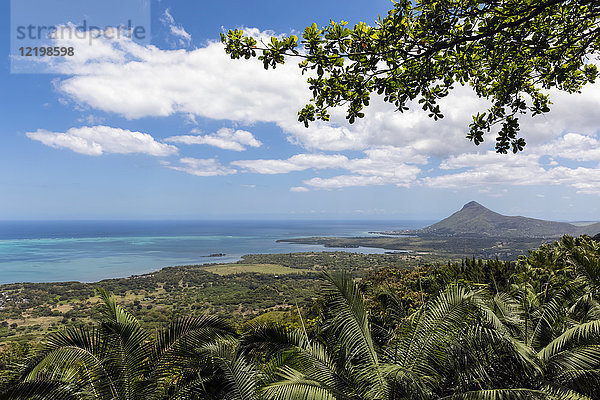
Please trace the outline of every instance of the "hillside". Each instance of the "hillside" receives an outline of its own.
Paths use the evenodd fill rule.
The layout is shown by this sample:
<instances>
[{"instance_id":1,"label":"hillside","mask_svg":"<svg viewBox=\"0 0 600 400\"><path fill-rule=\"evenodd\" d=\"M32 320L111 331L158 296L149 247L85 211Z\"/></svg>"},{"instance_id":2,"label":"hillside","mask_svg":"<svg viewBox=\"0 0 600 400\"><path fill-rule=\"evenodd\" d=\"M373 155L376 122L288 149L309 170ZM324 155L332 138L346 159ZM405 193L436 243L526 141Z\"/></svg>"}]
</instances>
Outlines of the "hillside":
<instances>
[{"instance_id":1,"label":"hillside","mask_svg":"<svg viewBox=\"0 0 600 400\"><path fill-rule=\"evenodd\" d=\"M237 324L242 324L264 313L280 313L295 305L307 304L318 295L320 288L319 277L322 269L335 270L344 269L361 278L367 270L390 267L396 270L418 266L418 260L404 254L359 254L343 252L263 254L244 255L239 262L223 264L188 265L164 268L156 272L88 283L76 282L22 283L0 284L0 354L3 345L12 341L26 342L58 328L87 325L97 319L99 298L95 292L95 288L103 288L116 296L120 304L126 306L147 328L156 328L176 315L197 316L208 314L221 316ZM0 375L2 363L0 355Z\"/></svg>"},{"instance_id":2,"label":"hillside","mask_svg":"<svg viewBox=\"0 0 600 400\"><path fill-rule=\"evenodd\" d=\"M490 210L475 201L472 201L464 205L462 209L439 222L417 231L410 232L420 235L449 236L466 236L513 237L525 237L548 238L558 237L566 234L573 235L588 234L592 236L600 232L600 223L583 226L576 226L570 223L549 221L519 216L506 216Z\"/></svg>"}]
</instances>

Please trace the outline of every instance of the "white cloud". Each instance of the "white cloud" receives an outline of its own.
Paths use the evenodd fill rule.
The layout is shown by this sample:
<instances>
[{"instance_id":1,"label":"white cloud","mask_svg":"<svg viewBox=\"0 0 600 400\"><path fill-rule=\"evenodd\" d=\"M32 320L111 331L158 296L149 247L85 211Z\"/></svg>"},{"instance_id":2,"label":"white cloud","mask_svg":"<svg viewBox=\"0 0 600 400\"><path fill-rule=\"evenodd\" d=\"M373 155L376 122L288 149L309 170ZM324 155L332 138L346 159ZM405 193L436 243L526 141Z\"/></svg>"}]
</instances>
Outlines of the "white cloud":
<instances>
[{"instance_id":1,"label":"white cloud","mask_svg":"<svg viewBox=\"0 0 600 400\"><path fill-rule=\"evenodd\" d=\"M181 38L179 42L183 45L189 45L191 41L191 35L187 32L186 32L184 28L180 26L170 26L171 32L172 34Z\"/></svg>"},{"instance_id":2,"label":"white cloud","mask_svg":"<svg viewBox=\"0 0 600 400\"><path fill-rule=\"evenodd\" d=\"M77 119L78 122L87 124L88 125L98 125L104 123L104 118L90 114L85 116L84 116Z\"/></svg>"},{"instance_id":3,"label":"white cloud","mask_svg":"<svg viewBox=\"0 0 600 400\"><path fill-rule=\"evenodd\" d=\"M408 147L401 148L390 146L383 146L363 151L367 157L352 159L349 164L348 169L354 173L367 176L378 176L386 179L388 183L406 185L419 174L420 168L409 164L427 164L427 158L423 156L415 155L414 150Z\"/></svg>"},{"instance_id":4,"label":"white cloud","mask_svg":"<svg viewBox=\"0 0 600 400\"><path fill-rule=\"evenodd\" d=\"M289 134L288 139L292 143L313 150L339 151L346 150L355 150L364 149L367 145L364 135L360 132L347 126L337 124L318 121L314 122L307 128L298 122L296 118L288 118L277 122L282 129ZM298 103L298 109L302 106Z\"/></svg>"},{"instance_id":5,"label":"white cloud","mask_svg":"<svg viewBox=\"0 0 600 400\"><path fill-rule=\"evenodd\" d=\"M488 187L479 188L477 191L478 193L483 194L489 197L493 197L495 198L502 197L508 193L508 192L507 188L501 189L496 186L492 187L486 186Z\"/></svg>"},{"instance_id":6,"label":"white cloud","mask_svg":"<svg viewBox=\"0 0 600 400\"><path fill-rule=\"evenodd\" d=\"M241 160L232 162L233 165L243 168L248 172L263 174L278 174L311 169L332 169L337 168L346 169L362 175L385 175L389 176L404 175L404 171L400 173L396 170L406 170L406 163L414 163L423 164L427 163L427 158L423 156L416 156L407 148L398 148L390 146L384 146L363 151L367 156L363 158L356 158L350 159L343 155L311 154L298 154L284 160L276 159Z\"/></svg>"},{"instance_id":7,"label":"white cloud","mask_svg":"<svg viewBox=\"0 0 600 400\"><path fill-rule=\"evenodd\" d=\"M67 148L78 153L97 156L107 153L116 153L120 154L141 153L156 156L166 156L177 154L178 150L175 146L157 142L150 134L105 126L96 126L75 128L71 128L65 132L51 132L46 130L40 129L34 132L27 132L26 135L31 139L39 141L44 144L56 148Z\"/></svg>"},{"instance_id":8,"label":"white cloud","mask_svg":"<svg viewBox=\"0 0 600 400\"><path fill-rule=\"evenodd\" d=\"M352 186L359 186L382 185L388 183L384 178L377 176L346 175L342 175L331 178L313 178L305 181L302 183L317 189L335 189Z\"/></svg>"},{"instance_id":9,"label":"white cloud","mask_svg":"<svg viewBox=\"0 0 600 400\"><path fill-rule=\"evenodd\" d=\"M303 181L304 184L315 189L329 189L356 186L382 185L389 184L393 184L397 186L407 187L415 183L419 174L422 170L414 165L400 164L381 164L379 168L375 169L362 169L354 166L350 166L349 171L356 173L352 175L342 175L329 178L323 178L317 177Z\"/></svg>"},{"instance_id":10,"label":"white cloud","mask_svg":"<svg viewBox=\"0 0 600 400\"><path fill-rule=\"evenodd\" d=\"M439 168L443 170L457 169L471 167L483 166L487 167L490 166L496 168L530 168L537 163L539 156L535 154L529 154L525 153L517 154L500 154L490 151L483 153L467 153L449 157L442 162Z\"/></svg>"},{"instance_id":11,"label":"white cloud","mask_svg":"<svg viewBox=\"0 0 600 400\"><path fill-rule=\"evenodd\" d=\"M394 107L374 95L364 117L351 126L344 120L345 110L336 108L332 112L331 123L315 122L307 129L297 121L297 112L308 100L309 92L306 82L293 60L267 72L257 60L231 60L219 42L210 42L204 47L192 50L164 50L151 46L142 46L124 38L120 40L96 40L93 46L89 46L74 39L65 44L76 46L76 55L60 66L60 71L74 75L57 82L57 89L78 103L102 110L119 114L131 119L149 116L166 116L180 113L187 116L236 121L244 123L274 122L289 135L290 141L311 150L324 151L362 150L377 146L410 146L416 155L443 157L474 151L474 145L465 138L472 115L487 108L488 101L478 98L470 88L458 86L439 103L446 118L435 122L415 104L405 113L395 112ZM551 91L553 102L551 114L531 118L522 118L522 131L529 143L535 145L545 143L568 131L590 134L598 130L595 112L600 106L600 84L587 86L580 95ZM274 33L247 27L246 32L260 39L266 39ZM484 150L493 144L493 132L486 137ZM175 23L167 9L163 19L170 24ZM93 47L83 51L79 47Z\"/></svg>"},{"instance_id":12,"label":"white cloud","mask_svg":"<svg viewBox=\"0 0 600 400\"><path fill-rule=\"evenodd\" d=\"M246 150L246 146L255 147L259 147L263 144L254 137L252 133L244 130L235 130L227 128L221 128L216 133L205 135L192 135L174 136L166 138L165 141L174 143L191 144L204 144L214 146L225 150L242 151Z\"/></svg>"},{"instance_id":13,"label":"white cloud","mask_svg":"<svg viewBox=\"0 0 600 400\"><path fill-rule=\"evenodd\" d=\"M555 157L559 157L579 161L596 161L600 162L600 142L597 138L589 136L573 133L568 133L550 143L540 146L539 151L543 154L550 154Z\"/></svg>"},{"instance_id":14,"label":"white cloud","mask_svg":"<svg viewBox=\"0 0 600 400\"><path fill-rule=\"evenodd\" d=\"M345 109L333 109L330 123L317 121L307 129L297 121L297 112L308 100L310 94L306 81L293 61L266 72L261 63L254 60L231 60L224 51L221 43L211 42L204 47L193 50L162 50L152 46L142 46L125 39L111 42L113 55L95 59L92 54L66 69L74 76L57 82L57 90L82 105L119 114L131 119L153 116L167 116L179 113L185 115L246 123L265 122L275 123L289 135L290 142L318 151L364 150L371 147L386 146L402 147L408 145L416 155L447 155L463 149L471 149L473 145L464 139L471 115L485 107L487 103L474 95L471 89L459 87L447 98L441 101L446 117L440 122L432 121L418 106L404 113L395 112L393 106L374 96L364 118L351 125L345 121ZM268 33L250 29L251 33L260 38L268 38Z\"/></svg>"},{"instance_id":15,"label":"white cloud","mask_svg":"<svg viewBox=\"0 0 600 400\"><path fill-rule=\"evenodd\" d=\"M297 186L299 187L291 187L290 190L292 192L299 192L297 193L308 192L309 190L309 189L305 187Z\"/></svg>"},{"instance_id":16,"label":"white cloud","mask_svg":"<svg viewBox=\"0 0 600 400\"><path fill-rule=\"evenodd\" d=\"M560 184L572 186L577 189L577 193L587 194L600 195L600 169L596 168L583 168L585 167L570 168L564 167L560 166L552 169L548 171L548 183L553 184Z\"/></svg>"},{"instance_id":17,"label":"white cloud","mask_svg":"<svg viewBox=\"0 0 600 400\"><path fill-rule=\"evenodd\" d=\"M307 84L294 63L284 65L273 71L266 71L257 60L231 60L220 42L210 42L204 47L192 50L162 50L150 45L143 46L125 38L109 41L98 40L93 47L101 50L98 57L87 49L87 43L74 39L61 41L61 45L74 46L76 57L71 57L64 63L57 66L59 71L73 76L56 82L57 90L79 104L134 119L151 116L162 117L179 113L214 119L238 121L246 123L296 120L296 112L308 98Z\"/></svg>"},{"instance_id":18,"label":"white cloud","mask_svg":"<svg viewBox=\"0 0 600 400\"><path fill-rule=\"evenodd\" d=\"M596 114L600 108L600 82L585 86L580 93L568 93L554 89L549 91L552 104L550 105L551 111L547 114L534 117L520 117L521 131L529 146L539 146L558 137L567 132L574 132L585 135L594 135L598 133L600 128Z\"/></svg>"},{"instance_id":19,"label":"white cloud","mask_svg":"<svg viewBox=\"0 0 600 400\"><path fill-rule=\"evenodd\" d=\"M212 176L218 176L236 174L236 170L222 165L217 159L202 159L190 158L188 157L179 159L180 165L173 165L168 162L163 162L163 165L171 169L188 173L192 175L205 177Z\"/></svg>"},{"instance_id":20,"label":"white cloud","mask_svg":"<svg viewBox=\"0 0 600 400\"><path fill-rule=\"evenodd\" d=\"M297 120L297 112L307 101L310 94L306 82L293 61L266 72L257 60L231 60L220 43L214 42L193 50L164 50L151 46L144 46L122 39L109 42L98 40L91 49L79 49L80 43L68 43L76 48L76 55L56 68L72 76L56 81L56 90L78 105L121 115L127 118L161 117L179 114L192 120L197 117L251 124L259 122L274 123L282 129L290 142L309 150L310 154L301 154L285 159L241 160L232 162L230 167L218 165L230 174L238 168L250 173L275 174L309 170L342 169L349 173L327 178L317 177L305 181L306 188L327 188L388 184L408 186L419 185L435 188L489 187L507 185L566 185L584 193L597 193L598 169L576 166L577 162L600 162L600 145L596 112L600 105L600 83L587 86L580 95L551 90L552 110L548 115L521 119L522 133L528 143L525 153L514 156L486 152L494 146L494 132L487 135L484 145L476 147L465 138L472 115L487 108L489 102L478 98L469 87L458 87L439 103L446 118L435 122L415 104L405 113L395 112L394 107L374 95L364 117L351 126L345 121L343 109L333 109L330 123L315 122L307 130ZM201 143L238 151L254 145L218 133L180 136L169 139L180 143ZM341 153L350 150L364 152L364 157L355 159ZM266 38L273 33L247 29L254 37ZM423 176L419 165L428 165L427 176ZM193 171L202 170L184 165L177 168Z\"/></svg>"},{"instance_id":21,"label":"white cloud","mask_svg":"<svg viewBox=\"0 0 600 400\"><path fill-rule=\"evenodd\" d=\"M304 181L307 186L317 189L339 188L349 186L358 186L392 184L403 186L407 186L414 182L417 176L421 171L419 167L402 162L406 160L415 163L426 163L426 159L422 157L408 157L411 150L386 146L365 151L366 157L350 159L342 155L310 154L297 154L285 160L277 159L242 160L232 162L232 165L243 168L245 172L264 174L278 174L311 169L343 169L355 174L338 176L331 178L315 178ZM306 191L306 187L291 188L295 191Z\"/></svg>"},{"instance_id":22,"label":"white cloud","mask_svg":"<svg viewBox=\"0 0 600 400\"><path fill-rule=\"evenodd\" d=\"M326 150L363 150L371 147L392 146L397 148L408 147L413 155L441 157L463 151L473 151L474 145L465 139L472 114L487 108L488 102L477 97L469 87L458 87L447 97L440 101L440 106L445 113L445 118L439 121L434 121L417 105L411 105L411 109L402 113L396 111L393 105L384 102L380 96L372 95L370 106L365 109L365 118L360 119L351 125L345 122L345 108L332 109L331 123L314 123L308 130L293 120L280 123L283 129L292 134L292 141L308 148Z\"/></svg>"},{"instance_id":23,"label":"white cloud","mask_svg":"<svg viewBox=\"0 0 600 400\"><path fill-rule=\"evenodd\" d=\"M176 23L170 12L170 10L168 7L164 12L162 17L161 20L163 23L172 24Z\"/></svg>"},{"instance_id":24,"label":"white cloud","mask_svg":"<svg viewBox=\"0 0 600 400\"><path fill-rule=\"evenodd\" d=\"M286 160L272 159L242 160L232 162L233 165L240 167L249 172L263 174L279 174L312 169L344 168L348 163L348 158L342 155L306 154L299 154L293 156Z\"/></svg>"},{"instance_id":25,"label":"white cloud","mask_svg":"<svg viewBox=\"0 0 600 400\"><path fill-rule=\"evenodd\" d=\"M162 17L161 22L169 28L172 35L177 38L177 41L180 46L189 46L191 42L191 36L181 25L177 25L173 17L170 12L168 7L164 12Z\"/></svg>"},{"instance_id":26,"label":"white cloud","mask_svg":"<svg viewBox=\"0 0 600 400\"><path fill-rule=\"evenodd\" d=\"M463 188L476 187L488 189L494 186L499 186L563 185L575 188L578 193L600 195L600 168L595 168L555 166L550 162L550 168L544 168L540 162L541 157L548 154L542 150L548 150L547 146L531 147L531 154L501 155L491 152L480 154L464 154L449 158L441 163L440 170L446 170L467 169L460 172L422 178L419 183L425 186L436 188ZM579 153L573 152L571 147L567 146L562 153L558 148L558 152L563 157L575 160L580 158ZM565 140L570 143L591 143L585 140L579 142L579 138L570 137ZM590 152L583 152L583 158L595 156L594 148L589 148ZM536 154L537 149L542 152Z\"/></svg>"},{"instance_id":27,"label":"white cloud","mask_svg":"<svg viewBox=\"0 0 600 400\"><path fill-rule=\"evenodd\" d=\"M539 164L539 156L524 154L498 154L492 151L480 154L465 154L449 157L441 163L439 168L443 171L447 170L466 169L466 171L424 178L419 182L425 186L443 188L486 187L490 185L525 185L540 184L546 175L546 171Z\"/></svg>"}]
</instances>

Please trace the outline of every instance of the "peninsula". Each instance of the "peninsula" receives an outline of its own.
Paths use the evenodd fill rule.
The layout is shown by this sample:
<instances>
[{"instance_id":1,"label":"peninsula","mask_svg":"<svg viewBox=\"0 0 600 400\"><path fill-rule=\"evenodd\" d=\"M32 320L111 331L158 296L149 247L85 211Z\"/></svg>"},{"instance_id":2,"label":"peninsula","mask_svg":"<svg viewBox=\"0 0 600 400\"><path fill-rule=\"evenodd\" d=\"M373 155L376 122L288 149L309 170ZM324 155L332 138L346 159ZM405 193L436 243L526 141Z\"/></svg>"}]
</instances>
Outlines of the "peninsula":
<instances>
[{"instance_id":1,"label":"peninsula","mask_svg":"<svg viewBox=\"0 0 600 400\"><path fill-rule=\"evenodd\" d=\"M489 259L495 257L505 260L515 259L520 255L527 255L529 250L551 241L563 235L571 235L576 236L584 234L592 236L600 234L600 222L581 226L569 223L543 220L519 216L506 216L495 212L472 200L450 216L430 226L416 230L403 230L379 232L369 232L377 236L359 237L316 237L285 239L279 241L284 242L306 244L318 244L328 247L365 247L407 251L456 258L471 256Z\"/></svg>"}]
</instances>

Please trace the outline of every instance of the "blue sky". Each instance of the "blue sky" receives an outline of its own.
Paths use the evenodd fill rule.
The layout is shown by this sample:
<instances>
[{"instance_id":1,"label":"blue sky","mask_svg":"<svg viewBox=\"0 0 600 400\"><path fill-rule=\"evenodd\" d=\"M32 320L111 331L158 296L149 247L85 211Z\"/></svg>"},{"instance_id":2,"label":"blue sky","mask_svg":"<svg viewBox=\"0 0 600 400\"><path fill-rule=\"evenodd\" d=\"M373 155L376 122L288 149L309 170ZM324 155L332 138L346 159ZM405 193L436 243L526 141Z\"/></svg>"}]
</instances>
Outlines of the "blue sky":
<instances>
[{"instance_id":1,"label":"blue sky","mask_svg":"<svg viewBox=\"0 0 600 400\"><path fill-rule=\"evenodd\" d=\"M599 118L600 86L592 86L576 97L555 92L553 110L548 116L522 121L524 135L529 143L524 154L499 156L492 152L491 136L485 146L476 147L464 138L471 114L484 109L486 102L476 98L468 88L459 88L442 105L447 117L435 123L417 109L400 115L375 98L366 118L351 126L345 123L342 112L333 115L331 124L314 124L308 130L295 121L295 113L307 99L308 92L294 60L275 71L264 72L258 61L230 61L217 42L221 30L242 27L258 37L297 32L313 22L323 26L331 19L371 23L392 6L390 1L305 1L297 4L274 1L164 1L150 3L151 43L124 41L97 41L91 46L73 41L59 44L75 46L76 57L51 68L60 73L10 73L11 30L9 2L1 2L0 13L6 21L0 26L3 61L0 67L1 146L0 151L0 219L180 219L184 218L305 219L434 219L444 217L472 199L502 213L561 220L599 220L600 162ZM59 0L52 11L59 20L70 1ZM31 20L45 17L44 10L32 11ZM121 10L123 14L137 15L135 10ZM99 14L88 17L104 21Z\"/></svg>"}]
</instances>

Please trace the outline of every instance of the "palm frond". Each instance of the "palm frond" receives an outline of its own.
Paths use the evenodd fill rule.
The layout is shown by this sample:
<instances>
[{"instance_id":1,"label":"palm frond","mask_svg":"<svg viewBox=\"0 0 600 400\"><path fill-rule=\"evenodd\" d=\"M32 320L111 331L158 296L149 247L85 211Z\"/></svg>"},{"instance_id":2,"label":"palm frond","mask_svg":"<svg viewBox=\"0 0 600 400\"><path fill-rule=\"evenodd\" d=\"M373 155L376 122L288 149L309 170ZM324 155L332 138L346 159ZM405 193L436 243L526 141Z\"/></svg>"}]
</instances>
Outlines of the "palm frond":
<instances>
[{"instance_id":1,"label":"palm frond","mask_svg":"<svg viewBox=\"0 0 600 400\"><path fill-rule=\"evenodd\" d=\"M62 348L48 354L33 370L24 380L24 382L61 382L65 385L74 384L80 387L85 387L98 398L112 398L117 396L118 389L116 383L112 380L109 372L103 367L102 362L89 353L82 349L76 348Z\"/></svg>"},{"instance_id":2,"label":"palm frond","mask_svg":"<svg viewBox=\"0 0 600 400\"><path fill-rule=\"evenodd\" d=\"M410 398L416 400L423 400L431 398L433 393L432 388L436 386L436 377L424 376L398 365L389 364L391 365L385 365L382 369L386 378L390 383L391 398Z\"/></svg>"},{"instance_id":3,"label":"palm frond","mask_svg":"<svg viewBox=\"0 0 600 400\"><path fill-rule=\"evenodd\" d=\"M283 367L280 372L283 380L274 383L263 388L261 392L265 398L276 400L335 400L339 398L344 398L343 394L341 397L334 396L337 391L335 387L324 386L321 382L316 381L294 369L287 367Z\"/></svg>"},{"instance_id":4,"label":"palm frond","mask_svg":"<svg viewBox=\"0 0 600 400\"><path fill-rule=\"evenodd\" d=\"M277 324L268 324L266 325L260 325L250 326L249 330L243 334L240 340L240 348L246 354L259 354L267 359L279 353L294 347L304 348L308 343L303 332L297 329L291 329L283 325Z\"/></svg>"},{"instance_id":5,"label":"palm frond","mask_svg":"<svg viewBox=\"0 0 600 400\"><path fill-rule=\"evenodd\" d=\"M357 285L346 271L324 272L324 288L330 299L329 304L332 312L331 327L335 334L349 361L353 363L354 369L354 376L368 395L374 398L383 398L387 389L387 384L380 369L378 355L371 334L371 329L362 295Z\"/></svg>"},{"instance_id":6,"label":"palm frond","mask_svg":"<svg viewBox=\"0 0 600 400\"><path fill-rule=\"evenodd\" d=\"M472 391L443 397L439 400L521 400L544 399L559 399L542 390L526 389L491 389L489 390L484 390ZM574 397L569 400L576 400Z\"/></svg>"},{"instance_id":7,"label":"palm frond","mask_svg":"<svg viewBox=\"0 0 600 400\"><path fill-rule=\"evenodd\" d=\"M565 400L594 400L596 395L588 396L579 392L579 391L555 384L547 384L542 387L543 391L548 394L548 399Z\"/></svg>"},{"instance_id":8,"label":"palm frond","mask_svg":"<svg viewBox=\"0 0 600 400\"><path fill-rule=\"evenodd\" d=\"M29 381L27 382L20 382L10 386L6 391L0 393L0 400L42 400L46 399L51 400L81 400L81 394L77 386L65 384L64 382L42 381Z\"/></svg>"},{"instance_id":9,"label":"palm frond","mask_svg":"<svg viewBox=\"0 0 600 400\"><path fill-rule=\"evenodd\" d=\"M562 334L548 344L538 352L538 357L544 361L548 361L550 358L564 350L576 346L600 343L600 319L577 325L567 330Z\"/></svg>"},{"instance_id":10,"label":"palm frond","mask_svg":"<svg viewBox=\"0 0 600 400\"><path fill-rule=\"evenodd\" d=\"M209 315L200 317L195 317L179 318L172 321L167 328L162 330L158 333L154 347L154 355L157 361L166 356L186 355L193 354L195 350L219 338L231 337L234 333L233 328L221 318Z\"/></svg>"},{"instance_id":11,"label":"palm frond","mask_svg":"<svg viewBox=\"0 0 600 400\"><path fill-rule=\"evenodd\" d=\"M206 345L202 348L209 356L211 361L223 374L225 378L224 384L228 398L238 400L254 400L258 399L258 376L259 372L247 361L241 352L236 341L230 340L222 340L215 343Z\"/></svg>"},{"instance_id":12,"label":"palm frond","mask_svg":"<svg viewBox=\"0 0 600 400\"><path fill-rule=\"evenodd\" d=\"M446 350L449 346L454 344L468 326L476 321L479 310L473 301L473 292L458 285L451 285L434 299L423 306L419 313L400 327L394 341L398 346L397 352L400 356L394 361L404 367L426 376L436 376L446 362L448 354Z\"/></svg>"},{"instance_id":13,"label":"palm frond","mask_svg":"<svg viewBox=\"0 0 600 400\"><path fill-rule=\"evenodd\" d=\"M109 322L127 325L132 324L139 325L139 323L135 317L131 313L121 306L116 303L116 299L110 293L105 290L101 288L96 288L97 291L103 303L103 306L101 310L104 322Z\"/></svg>"}]
</instances>

